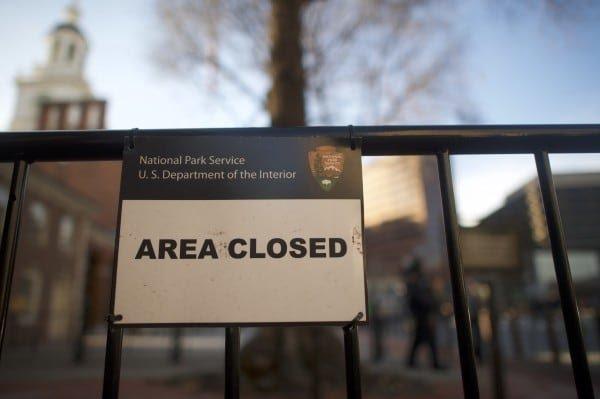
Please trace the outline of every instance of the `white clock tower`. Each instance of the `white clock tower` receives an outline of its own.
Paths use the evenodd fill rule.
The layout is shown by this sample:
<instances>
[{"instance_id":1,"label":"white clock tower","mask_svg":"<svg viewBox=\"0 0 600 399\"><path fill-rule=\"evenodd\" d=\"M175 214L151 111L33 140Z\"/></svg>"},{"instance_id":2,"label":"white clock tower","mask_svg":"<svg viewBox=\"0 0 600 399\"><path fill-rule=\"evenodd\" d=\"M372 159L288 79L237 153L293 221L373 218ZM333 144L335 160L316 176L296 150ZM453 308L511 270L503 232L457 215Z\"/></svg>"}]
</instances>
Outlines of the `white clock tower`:
<instances>
[{"instance_id":1,"label":"white clock tower","mask_svg":"<svg viewBox=\"0 0 600 399\"><path fill-rule=\"evenodd\" d=\"M88 43L78 25L79 11L75 5L66 7L64 19L52 29L48 36L48 48L45 63L34 68L33 72L26 76L20 76L15 80L18 87L18 96L14 115L11 125L11 130L51 130L104 128L105 101L94 98L89 85L84 76L84 67L88 49Z\"/></svg>"}]
</instances>

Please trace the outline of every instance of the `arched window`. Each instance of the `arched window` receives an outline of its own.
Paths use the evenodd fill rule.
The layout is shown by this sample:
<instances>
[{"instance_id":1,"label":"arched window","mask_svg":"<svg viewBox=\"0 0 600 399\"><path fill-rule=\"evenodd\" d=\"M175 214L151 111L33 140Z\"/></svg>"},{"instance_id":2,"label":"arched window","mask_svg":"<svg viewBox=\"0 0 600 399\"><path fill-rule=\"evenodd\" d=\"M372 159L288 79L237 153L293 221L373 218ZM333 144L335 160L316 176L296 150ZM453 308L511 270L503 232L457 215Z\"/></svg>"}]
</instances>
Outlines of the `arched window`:
<instances>
[{"instance_id":1,"label":"arched window","mask_svg":"<svg viewBox=\"0 0 600 399\"><path fill-rule=\"evenodd\" d=\"M67 54L67 60L69 61L73 61L75 57L76 49L76 48L75 44L71 43L70 45L69 43Z\"/></svg>"},{"instance_id":2,"label":"arched window","mask_svg":"<svg viewBox=\"0 0 600 399\"><path fill-rule=\"evenodd\" d=\"M73 249L73 242L75 230L75 222L74 218L70 215L63 215L60 220L58 228L58 244L60 248L64 251L68 252Z\"/></svg>"},{"instance_id":3,"label":"arched window","mask_svg":"<svg viewBox=\"0 0 600 399\"><path fill-rule=\"evenodd\" d=\"M58 59L60 47L60 40L57 38L56 38L53 43L52 49L52 53L51 57L53 61L59 60Z\"/></svg>"},{"instance_id":4,"label":"arched window","mask_svg":"<svg viewBox=\"0 0 600 399\"><path fill-rule=\"evenodd\" d=\"M49 240L50 230L48 216L48 212L46 206L42 202L36 201L31 204L30 208L30 212L33 223L34 229L35 229L34 233L36 237L38 245L43 246L47 244Z\"/></svg>"},{"instance_id":5,"label":"arched window","mask_svg":"<svg viewBox=\"0 0 600 399\"><path fill-rule=\"evenodd\" d=\"M11 300L11 311L16 315L17 323L22 326L30 326L36 323L39 317L41 308L41 302L43 290L43 277L41 271L37 268L29 267L23 271L22 276L15 282L15 291Z\"/></svg>"}]
</instances>

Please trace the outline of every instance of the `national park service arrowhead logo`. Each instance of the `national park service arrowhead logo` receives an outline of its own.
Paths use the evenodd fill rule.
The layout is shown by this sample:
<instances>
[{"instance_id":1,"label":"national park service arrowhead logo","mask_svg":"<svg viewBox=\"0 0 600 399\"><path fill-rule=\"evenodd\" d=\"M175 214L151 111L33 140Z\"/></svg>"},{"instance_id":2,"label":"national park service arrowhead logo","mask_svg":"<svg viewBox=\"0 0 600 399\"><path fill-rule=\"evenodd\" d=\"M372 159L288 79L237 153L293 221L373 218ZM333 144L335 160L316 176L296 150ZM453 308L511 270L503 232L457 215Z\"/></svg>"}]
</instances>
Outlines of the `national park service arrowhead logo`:
<instances>
[{"instance_id":1,"label":"national park service arrowhead logo","mask_svg":"<svg viewBox=\"0 0 600 399\"><path fill-rule=\"evenodd\" d=\"M318 146L314 151L309 151L308 155L309 165L313 176L324 191L329 192L335 185L343 173L344 163L344 154L340 152L336 151L336 147L332 146Z\"/></svg>"}]
</instances>

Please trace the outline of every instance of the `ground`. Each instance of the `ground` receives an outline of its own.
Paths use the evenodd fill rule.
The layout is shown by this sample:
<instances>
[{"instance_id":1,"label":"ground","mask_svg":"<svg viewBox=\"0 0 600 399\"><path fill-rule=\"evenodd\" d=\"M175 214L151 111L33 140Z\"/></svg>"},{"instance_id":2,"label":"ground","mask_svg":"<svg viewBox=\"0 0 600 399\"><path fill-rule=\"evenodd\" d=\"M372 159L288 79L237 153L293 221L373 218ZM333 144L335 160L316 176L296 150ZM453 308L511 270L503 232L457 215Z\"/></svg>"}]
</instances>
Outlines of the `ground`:
<instances>
[{"instance_id":1,"label":"ground","mask_svg":"<svg viewBox=\"0 0 600 399\"><path fill-rule=\"evenodd\" d=\"M405 370L400 367L393 373L385 373L379 376L363 378L363 390L365 398L377 399L382 398L441 399L462 397L462 390L455 371L438 373L429 371L419 372ZM543 399L576 398L572 382L563 370L552 370L512 364L507 375L507 397L517 399L545 398ZM146 399L162 398L179 399L197 398L208 399L223 397L222 384L210 384L203 389L195 379L191 377L176 383L172 381L140 378L127 378L122 381L120 388L121 398L142 397ZM2 384L0 397L24 399L29 398L61 398L66 399L88 397L99 397L101 390L101 379L78 379L76 380L62 380L58 383L49 381L32 383L23 382ZM242 393L243 398L307 398L307 392L271 394L253 391L245 387ZM330 387L324 390L322 397L329 399L345 398L345 392L342 387L334 388ZM484 375L490 371L482 367L482 387L482 398L492 398L489 379ZM600 381L596 378L596 392L600 392Z\"/></svg>"},{"instance_id":2,"label":"ground","mask_svg":"<svg viewBox=\"0 0 600 399\"><path fill-rule=\"evenodd\" d=\"M151 349L130 347L124 351L120 390L122 398L168 398L172 399L203 398L223 398L223 343L220 337L212 337L204 340L202 345L195 345L195 350L186 350L179 364L172 363L169 351L162 348ZM8 349L0 365L0 398L33 399L100 397L102 383L103 351L99 348L88 351L85 362L77 366L72 363L68 348L39 348L36 352ZM371 399L398 398L425 399L462 398L462 388L457 358L451 354L444 355L448 368L442 371L431 370L424 364L418 369L407 369L403 364L402 354L405 348L388 343L385 361L374 363L368 359L367 337L362 336L362 375L363 397ZM576 398L571 370L568 364L557 365L531 361L508 361L505 368L507 398L516 399L548 398ZM242 398L303 398L310 397L307 389L274 393L260 392L253 389L249 381L242 379ZM321 399L346 398L343 383L344 370L339 370L339 380L337 384L325 383L321 391ZM492 374L488 365L479 366L481 398L492 398ZM596 392L600 392L600 368L596 364L592 369Z\"/></svg>"}]
</instances>

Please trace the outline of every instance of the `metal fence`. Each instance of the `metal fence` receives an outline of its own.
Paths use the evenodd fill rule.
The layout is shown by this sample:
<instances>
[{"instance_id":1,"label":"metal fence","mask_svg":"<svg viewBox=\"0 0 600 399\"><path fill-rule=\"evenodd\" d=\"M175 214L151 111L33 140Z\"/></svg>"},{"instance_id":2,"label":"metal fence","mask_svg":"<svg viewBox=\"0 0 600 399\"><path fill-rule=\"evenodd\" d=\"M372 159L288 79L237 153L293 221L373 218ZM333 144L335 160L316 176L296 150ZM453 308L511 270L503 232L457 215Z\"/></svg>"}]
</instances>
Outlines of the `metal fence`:
<instances>
[{"instance_id":1,"label":"metal fence","mask_svg":"<svg viewBox=\"0 0 600 399\"><path fill-rule=\"evenodd\" d=\"M139 135L210 136L266 136L279 137L302 136L323 136L346 138L352 143L359 142L364 156L405 155L436 155L437 159L449 265L463 388L465 398L479 398L479 386L473 344L471 326L460 254L459 234L449 155L458 154L506 154L527 153L534 154L545 212L576 390L579 398L593 398L594 394L567 254L564 235L549 160L548 153L581 153L600 152L600 125L496 125L492 126L389 126L270 128L133 130L20 132L0 133L0 162L10 162L14 164L0 247L0 357L5 334L11 286L19 237L19 223L26 185L29 164L38 161L85 161L121 159L125 143ZM121 349L122 331L109 320L109 329L105 368L104 397L116 397L118 393L119 368L112 365L119 364ZM239 398L239 327L226 327L226 398ZM347 396L351 398L360 398L361 394L356 325L349 324L345 329Z\"/></svg>"}]
</instances>

